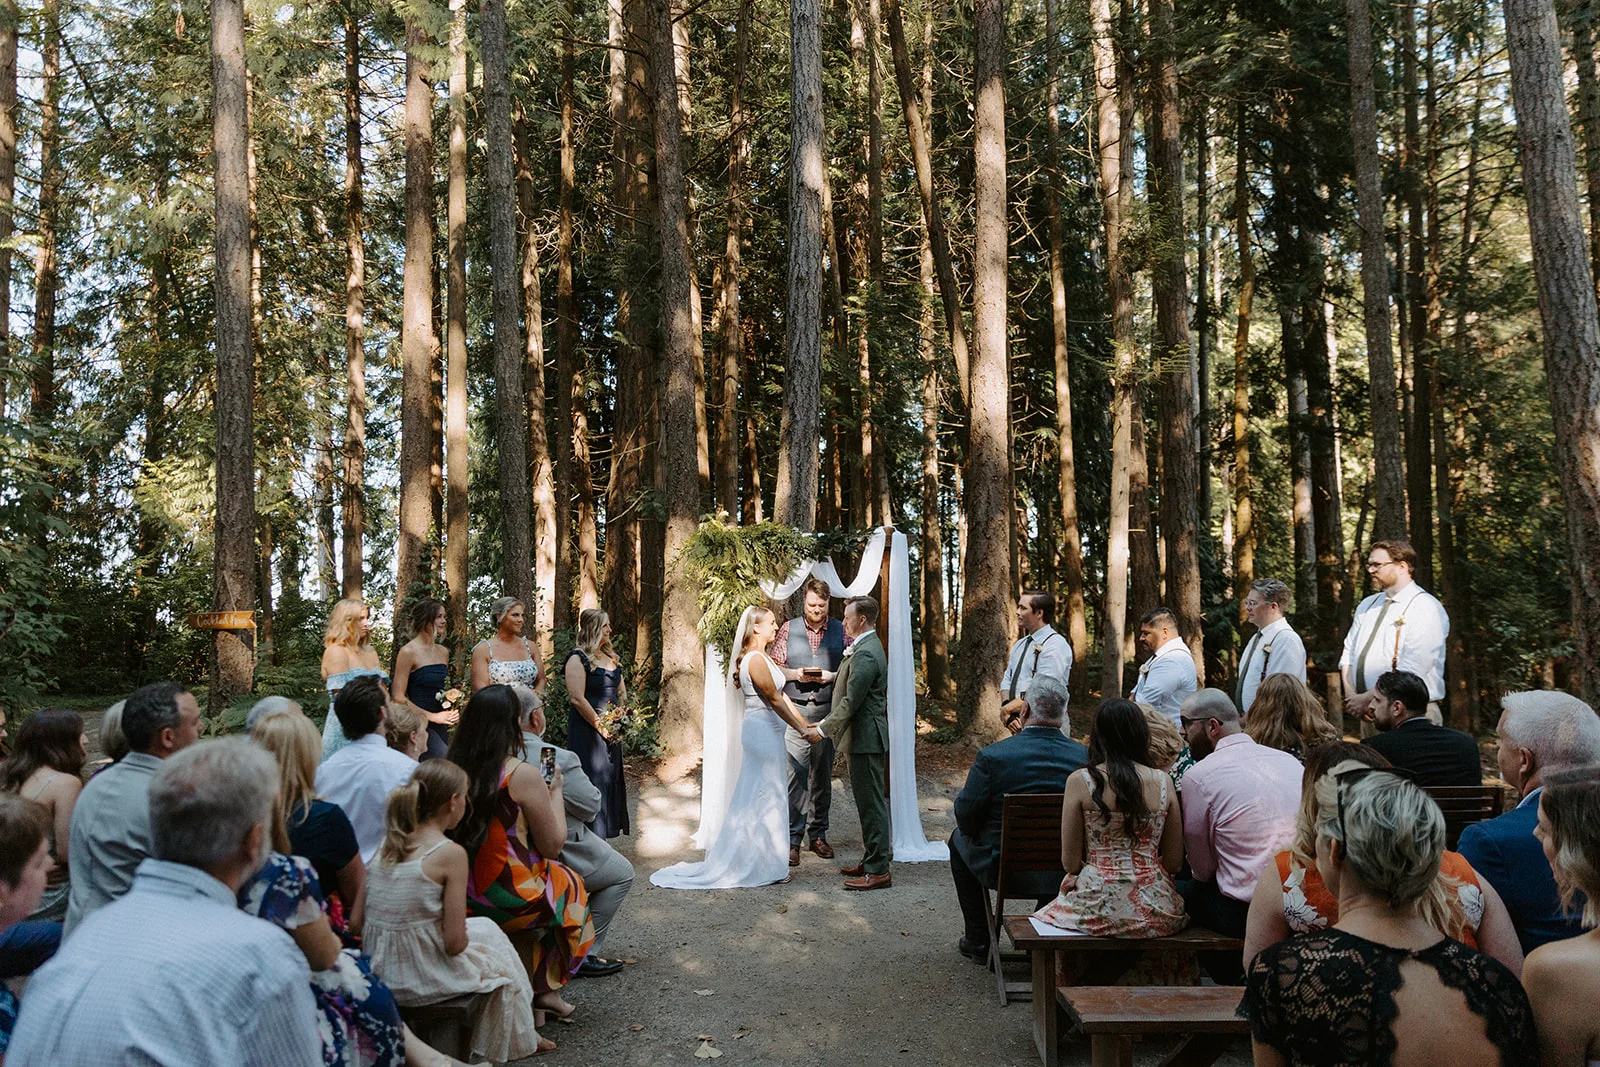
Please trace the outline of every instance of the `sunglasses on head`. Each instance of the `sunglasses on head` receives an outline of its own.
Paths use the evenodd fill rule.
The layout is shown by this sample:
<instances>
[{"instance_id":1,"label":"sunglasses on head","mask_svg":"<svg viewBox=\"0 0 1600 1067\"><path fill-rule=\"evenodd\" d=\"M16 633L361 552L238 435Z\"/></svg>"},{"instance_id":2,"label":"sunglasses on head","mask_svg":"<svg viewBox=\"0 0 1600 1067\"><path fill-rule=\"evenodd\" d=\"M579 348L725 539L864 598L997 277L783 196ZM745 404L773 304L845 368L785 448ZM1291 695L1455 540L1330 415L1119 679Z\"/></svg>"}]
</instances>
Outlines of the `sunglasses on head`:
<instances>
[{"instance_id":1,"label":"sunglasses on head","mask_svg":"<svg viewBox=\"0 0 1600 1067\"><path fill-rule=\"evenodd\" d=\"M1337 805L1337 818L1341 845L1348 840L1345 823L1345 782L1352 784L1374 774L1388 774L1415 785L1415 774L1408 769L1399 767L1384 767L1358 766L1334 773Z\"/></svg>"}]
</instances>

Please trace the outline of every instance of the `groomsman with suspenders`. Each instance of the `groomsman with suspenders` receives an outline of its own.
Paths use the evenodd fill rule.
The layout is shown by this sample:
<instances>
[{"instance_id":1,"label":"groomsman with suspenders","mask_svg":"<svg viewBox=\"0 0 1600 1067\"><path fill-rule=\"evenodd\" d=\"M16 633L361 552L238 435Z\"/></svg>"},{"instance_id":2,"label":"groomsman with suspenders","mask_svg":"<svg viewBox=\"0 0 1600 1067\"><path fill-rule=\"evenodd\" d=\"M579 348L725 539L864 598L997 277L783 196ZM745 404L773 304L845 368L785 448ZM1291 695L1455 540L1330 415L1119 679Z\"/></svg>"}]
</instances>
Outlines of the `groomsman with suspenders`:
<instances>
[{"instance_id":1,"label":"groomsman with suspenders","mask_svg":"<svg viewBox=\"0 0 1600 1067\"><path fill-rule=\"evenodd\" d=\"M1001 710L1002 720L1012 732L1018 731L1028 685L1035 676L1051 675L1067 685L1073 663L1071 643L1053 628L1055 602L1051 593L1033 588L1024 592L1018 599L1016 610L1019 634L1011 649L1001 683L1003 704Z\"/></svg>"},{"instance_id":2,"label":"groomsman with suspenders","mask_svg":"<svg viewBox=\"0 0 1600 1067\"><path fill-rule=\"evenodd\" d=\"M1290 592L1284 582L1264 577L1253 582L1243 604L1250 622L1258 628L1247 644L1240 659L1234 699L1242 715L1250 710L1260 685L1268 675L1291 674L1304 683L1307 676L1307 657L1303 642L1285 617Z\"/></svg>"},{"instance_id":3,"label":"groomsman with suspenders","mask_svg":"<svg viewBox=\"0 0 1600 1067\"><path fill-rule=\"evenodd\" d=\"M1351 715L1370 720L1375 685L1380 675L1395 670L1410 672L1423 679L1428 691L1427 719L1436 724L1442 724L1438 703L1444 696L1445 645L1450 623L1442 604L1413 581L1416 554L1412 546L1405 540L1385 540L1374 543L1369 553L1367 570L1377 591L1362 601L1357 609L1339 662L1346 690L1345 711Z\"/></svg>"}]
</instances>

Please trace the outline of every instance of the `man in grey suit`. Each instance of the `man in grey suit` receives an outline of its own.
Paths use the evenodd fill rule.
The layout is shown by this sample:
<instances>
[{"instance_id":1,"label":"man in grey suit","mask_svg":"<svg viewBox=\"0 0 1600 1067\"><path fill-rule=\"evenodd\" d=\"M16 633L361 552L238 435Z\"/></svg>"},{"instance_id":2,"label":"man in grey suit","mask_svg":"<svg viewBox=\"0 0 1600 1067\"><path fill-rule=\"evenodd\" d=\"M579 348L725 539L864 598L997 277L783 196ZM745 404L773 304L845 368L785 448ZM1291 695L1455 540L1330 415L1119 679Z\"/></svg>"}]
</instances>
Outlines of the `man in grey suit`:
<instances>
[{"instance_id":1,"label":"man in grey suit","mask_svg":"<svg viewBox=\"0 0 1600 1067\"><path fill-rule=\"evenodd\" d=\"M847 890L867 891L891 887L889 868L892 854L889 814L885 797L886 763L888 747L887 714L887 663L882 643L875 630L879 615L878 602L867 596L849 601L844 612L843 626L851 641L835 682L831 711L818 728L848 754L851 783L862 827L864 854L861 864L841 868Z\"/></svg>"},{"instance_id":2,"label":"man in grey suit","mask_svg":"<svg viewBox=\"0 0 1600 1067\"><path fill-rule=\"evenodd\" d=\"M586 776L576 753L542 740L546 723L541 698L533 689L520 684L513 687L521 703L523 737L529 762L538 763L540 749L548 745L555 750L556 763L562 774L567 826L567 838L558 859L579 874L589 892L589 905L595 930L595 941L578 972L578 977L595 977L614 973L623 967L622 960L603 958L600 954L614 918L632 886L635 875L632 864L589 826L601 806L601 793Z\"/></svg>"},{"instance_id":3,"label":"man in grey suit","mask_svg":"<svg viewBox=\"0 0 1600 1067\"><path fill-rule=\"evenodd\" d=\"M148 795L151 782L163 760L195 742L199 736L200 713L194 696L174 683L163 682L144 686L126 698L120 725L131 751L121 760L95 776L83 789L72 813L69 843L70 895L63 935L70 935L76 926L92 912L124 895L131 887L135 870L152 850Z\"/></svg>"}]
</instances>

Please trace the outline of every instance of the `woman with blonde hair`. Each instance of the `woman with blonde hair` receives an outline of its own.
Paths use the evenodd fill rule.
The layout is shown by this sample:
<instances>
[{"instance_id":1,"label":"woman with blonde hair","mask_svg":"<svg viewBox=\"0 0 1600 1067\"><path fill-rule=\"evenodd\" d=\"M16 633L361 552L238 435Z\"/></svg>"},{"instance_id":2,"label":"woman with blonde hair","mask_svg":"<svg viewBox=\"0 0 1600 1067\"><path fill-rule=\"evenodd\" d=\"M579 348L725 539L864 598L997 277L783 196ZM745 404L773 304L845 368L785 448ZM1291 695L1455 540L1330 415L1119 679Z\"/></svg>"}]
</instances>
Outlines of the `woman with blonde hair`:
<instances>
[{"instance_id":1,"label":"woman with blonde hair","mask_svg":"<svg viewBox=\"0 0 1600 1067\"><path fill-rule=\"evenodd\" d=\"M331 711L334 699L344 686L357 677L376 674L387 687L390 680L370 642L370 608L361 600L345 598L336 602L330 614L325 633L321 672L327 692L330 710L324 725L321 756L324 760L349 743L336 717Z\"/></svg>"},{"instance_id":2,"label":"woman with blonde hair","mask_svg":"<svg viewBox=\"0 0 1600 1067\"><path fill-rule=\"evenodd\" d=\"M362 917L355 912L365 881L365 869L351 823L341 807L316 797L315 784L321 741L313 722L301 715L275 715L259 720L250 737L272 755L279 768L279 792L290 853L310 861L329 906L332 927L359 933Z\"/></svg>"},{"instance_id":3,"label":"woman with blonde hair","mask_svg":"<svg viewBox=\"0 0 1600 1067\"><path fill-rule=\"evenodd\" d=\"M1303 761L1305 752L1323 743L1338 740L1339 733L1327 720L1322 706L1304 683L1290 674L1273 674L1263 680L1244 720L1244 732L1259 744L1283 751Z\"/></svg>"},{"instance_id":4,"label":"woman with blonde hair","mask_svg":"<svg viewBox=\"0 0 1600 1067\"><path fill-rule=\"evenodd\" d=\"M542 694L546 683L531 644L524 634L526 607L519 598L508 596L494 602L490 615L496 633L473 648L471 666L471 690L475 693L488 685L526 685Z\"/></svg>"},{"instance_id":5,"label":"woman with blonde hair","mask_svg":"<svg viewBox=\"0 0 1600 1067\"><path fill-rule=\"evenodd\" d=\"M591 608L580 611L576 646L569 654L563 668L570 706L567 747L578 755L585 773L601 794L602 802L593 822L594 832L605 839L630 831L620 739L608 735L598 717L611 706L625 703L627 693L620 660L612 646L609 619L603 610Z\"/></svg>"},{"instance_id":6,"label":"woman with blonde hair","mask_svg":"<svg viewBox=\"0 0 1600 1067\"><path fill-rule=\"evenodd\" d=\"M1316 861L1317 827L1326 815L1316 784L1335 770L1354 771L1360 768L1389 771L1402 780L1383 756L1365 744L1337 741L1312 748L1306 755L1302 797L1292 848L1278 853L1262 872L1249 906L1243 958L1246 968L1259 952L1296 934L1332 927L1340 918L1340 900L1325 882ZM1482 878L1459 853L1442 850L1438 875L1419 899L1420 914L1440 933L1493 956L1515 974L1523 968L1521 947L1507 909L1488 880Z\"/></svg>"},{"instance_id":7,"label":"woman with blonde hair","mask_svg":"<svg viewBox=\"0 0 1600 1067\"><path fill-rule=\"evenodd\" d=\"M389 747L416 761L427 751L430 743L429 723L420 709L408 703L392 703L384 727L386 740Z\"/></svg>"},{"instance_id":8,"label":"woman with blonde hair","mask_svg":"<svg viewBox=\"0 0 1600 1067\"><path fill-rule=\"evenodd\" d=\"M1424 914L1423 900L1437 884L1445 840L1444 817L1430 797L1396 771L1345 760L1312 782L1318 812L1314 835L1315 865L1339 909L1334 926L1302 933L1264 949L1251 962L1240 1012L1250 1023L1257 1067L1287 1064L1423 1064L1447 1062L1454 1067L1513 1067L1538 1063L1538 1043L1528 998L1514 973L1497 960L1443 934Z\"/></svg>"},{"instance_id":9,"label":"woman with blonde hair","mask_svg":"<svg viewBox=\"0 0 1600 1067\"><path fill-rule=\"evenodd\" d=\"M1600 1021L1593 1008L1600 988L1600 860L1600 765L1550 770L1543 774L1535 836L1539 839L1568 913L1580 913L1586 932L1578 936L1548 943L1529 953L1522 978L1535 1014L1544 1067L1580 1067L1600 1061Z\"/></svg>"}]
</instances>

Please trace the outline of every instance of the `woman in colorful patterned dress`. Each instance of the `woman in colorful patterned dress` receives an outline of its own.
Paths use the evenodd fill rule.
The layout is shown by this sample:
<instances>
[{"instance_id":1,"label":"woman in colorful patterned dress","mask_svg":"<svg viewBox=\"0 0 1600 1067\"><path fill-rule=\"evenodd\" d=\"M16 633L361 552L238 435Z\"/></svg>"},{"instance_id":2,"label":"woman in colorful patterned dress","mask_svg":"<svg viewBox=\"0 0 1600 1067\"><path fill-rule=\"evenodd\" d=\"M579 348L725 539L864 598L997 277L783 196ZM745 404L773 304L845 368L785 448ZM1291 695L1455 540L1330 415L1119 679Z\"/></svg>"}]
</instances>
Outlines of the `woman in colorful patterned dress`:
<instances>
[{"instance_id":1,"label":"woman in colorful patterned dress","mask_svg":"<svg viewBox=\"0 0 1600 1067\"><path fill-rule=\"evenodd\" d=\"M472 861L467 891L470 914L491 918L508 934L523 956L535 993L535 1006L564 1022L576 1009L561 997L561 989L575 975L596 938L587 903L587 891L579 875L556 860L566 840L566 822L560 769L547 784L536 763L529 763L520 728L521 704L509 685L490 685L473 694L465 707L447 757L469 774L470 783L466 816L450 835L466 849Z\"/></svg>"},{"instance_id":2,"label":"woman in colorful patterned dress","mask_svg":"<svg viewBox=\"0 0 1600 1067\"><path fill-rule=\"evenodd\" d=\"M1090 736L1088 766L1068 777L1064 793L1062 828L1062 859L1066 874L1057 898L1034 915L1057 927L1100 936L1153 937L1173 935L1188 921L1174 878L1183 861L1182 820L1176 792L1167 773L1148 766L1149 730L1139 705L1116 697L1100 702Z\"/></svg>"},{"instance_id":3,"label":"woman in colorful patterned dress","mask_svg":"<svg viewBox=\"0 0 1600 1067\"><path fill-rule=\"evenodd\" d=\"M1330 928L1339 920L1338 899L1326 888L1315 860L1316 827L1322 818L1314 784L1337 766L1390 769L1390 762L1368 745L1336 740L1308 750L1305 757L1304 788L1292 847L1278 853L1263 871L1252 897L1247 924L1243 961L1247 969L1259 951L1299 933ZM1438 876L1420 901L1421 915L1441 933L1496 958L1515 974L1520 974L1524 956L1508 911L1491 884L1477 873L1460 853L1443 851Z\"/></svg>"}]
</instances>

